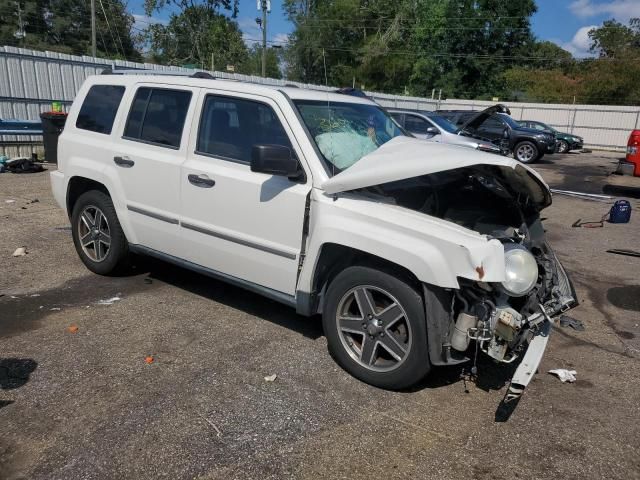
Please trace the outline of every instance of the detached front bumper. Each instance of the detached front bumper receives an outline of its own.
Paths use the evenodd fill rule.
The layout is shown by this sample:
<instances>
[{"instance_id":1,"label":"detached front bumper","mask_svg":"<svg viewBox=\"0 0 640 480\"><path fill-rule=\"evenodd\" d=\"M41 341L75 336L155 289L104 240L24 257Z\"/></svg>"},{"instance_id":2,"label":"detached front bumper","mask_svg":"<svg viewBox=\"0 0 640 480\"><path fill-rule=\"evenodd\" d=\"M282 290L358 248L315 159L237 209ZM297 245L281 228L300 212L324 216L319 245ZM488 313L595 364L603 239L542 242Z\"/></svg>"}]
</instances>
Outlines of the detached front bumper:
<instances>
[{"instance_id":1,"label":"detached front bumper","mask_svg":"<svg viewBox=\"0 0 640 480\"><path fill-rule=\"evenodd\" d=\"M544 305L540 305L540 313L528 319L530 323L537 323L538 327L530 341L527 349L511 381L505 400L509 401L520 397L538 369L547 347L550 334L554 324L554 317L571 309L578 305L578 300L572 282L554 252L550 249L555 270L554 274L555 284L551 299L547 301Z\"/></svg>"},{"instance_id":2,"label":"detached front bumper","mask_svg":"<svg viewBox=\"0 0 640 480\"><path fill-rule=\"evenodd\" d=\"M520 397L538 369L547 347L549 337L552 327L552 321L547 317L539 330L534 336L530 342L526 352L511 381L506 398L506 400L513 400Z\"/></svg>"}]
</instances>

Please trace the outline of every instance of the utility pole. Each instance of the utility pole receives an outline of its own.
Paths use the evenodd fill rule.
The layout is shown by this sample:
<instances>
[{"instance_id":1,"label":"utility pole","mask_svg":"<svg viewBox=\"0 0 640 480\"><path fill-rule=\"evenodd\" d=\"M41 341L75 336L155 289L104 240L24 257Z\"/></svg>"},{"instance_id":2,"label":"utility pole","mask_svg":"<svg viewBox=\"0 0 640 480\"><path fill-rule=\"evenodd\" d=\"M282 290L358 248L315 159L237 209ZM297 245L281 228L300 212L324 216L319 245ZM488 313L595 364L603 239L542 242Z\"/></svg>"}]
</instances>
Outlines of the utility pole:
<instances>
[{"instance_id":1,"label":"utility pole","mask_svg":"<svg viewBox=\"0 0 640 480\"><path fill-rule=\"evenodd\" d=\"M262 67L261 69L262 77L266 77L267 37L267 13L270 13L271 8L270 0L257 0L257 9L262 12L262 18L257 18L256 22L262 29Z\"/></svg>"},{"instance_id":2,"label":"utility pole","mask_svg":"<svg viewBox=\"0 0 640 480\"><path fill-rule=\"evenodd\" d=\"M26 34L22 17L21 7L19 1L16 1L15 3L17 7L18 19L18 29L13 36L21 40L22 49L25 45L25 40Z\"/></svg>"},{"instance_id":3,"label":"utility pole","mask_svg":"<svg viewBox=\"0 0 640 480\"><path fill-rule=\"evenodd\" d=\"M266 77L266 66L267 50L266 52L267 44L267 0L261 0L262 6L262 65L261 74L262 72L262 77Z\"/></svg>"},{"instance_id":4,"label":"utility pole","mask_svg":"<svg viewBox=\"0 0 640 480\"><path fill-rule=\"evenodd\" d=\"M92 46L92 55L94 58L97 56L96 49L96 28L95 5L95 0L91 0L90 5L91 3L91 24Z\"/></svg>"}]
</instances>

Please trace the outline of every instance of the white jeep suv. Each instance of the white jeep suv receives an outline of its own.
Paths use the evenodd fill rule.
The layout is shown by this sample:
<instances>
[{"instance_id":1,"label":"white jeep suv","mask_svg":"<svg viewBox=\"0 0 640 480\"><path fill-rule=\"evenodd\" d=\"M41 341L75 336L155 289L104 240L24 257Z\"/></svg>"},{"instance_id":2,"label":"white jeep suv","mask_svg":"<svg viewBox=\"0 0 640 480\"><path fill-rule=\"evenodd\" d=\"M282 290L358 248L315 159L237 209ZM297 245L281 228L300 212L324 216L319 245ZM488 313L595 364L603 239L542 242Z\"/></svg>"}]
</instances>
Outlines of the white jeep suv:
<instances>
[{"instance_id":1,"label":"white jeep suv","mask_svg":"<svg viewBox=\"0 0 640 480\"><path fill-rule=\"evenodd\" d=\"M259 293L295 308L302 316L321 314L330 352L341 366L359 379L382 388L406 388L421 380L433 365L453 365L471 360L479 350L504 363L524 357L512 381L510 395L519 395L542 358L553 316L577 303L571 283L546 241L538 212L552 202L549 189L534 171L514 160L459 147L426 142L406 134L382 108L366 99L332 93L218 80L200 74L192 77L111 72L86 79L73 104L58 146L59 170L51 172L52 193L70 217L75 248L89 270L105 276L123 269L131 252L151 255Z\"/></svg>"}]
</instances>

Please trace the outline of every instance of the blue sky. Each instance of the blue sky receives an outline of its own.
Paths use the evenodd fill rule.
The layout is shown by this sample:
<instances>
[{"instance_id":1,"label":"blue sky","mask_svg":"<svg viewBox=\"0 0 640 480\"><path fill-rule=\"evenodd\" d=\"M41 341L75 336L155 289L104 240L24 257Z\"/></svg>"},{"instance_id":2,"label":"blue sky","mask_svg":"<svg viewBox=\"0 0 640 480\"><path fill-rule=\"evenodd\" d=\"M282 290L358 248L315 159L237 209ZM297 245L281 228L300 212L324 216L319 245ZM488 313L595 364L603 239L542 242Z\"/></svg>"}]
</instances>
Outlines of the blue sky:
<instances>
[{"instance_id":1,"label":"blue sky","mask_svg":"<svg viewBox=\"0 0 640 480\"><path fill-rule=\"evenodd\" d=\"M589 46L588 31L595 26L601 25L604 20L614 18L625 23L632 17L640 17L640 0L537 0L538 11L533 18L533 31L539 39L552 41L569 51L577 57L582 57L590 55L588 51ZM268 40L276 42L286 42L287 34L291 32L293 26L286 20L282 7L282 0L271 0L272 11L268 18ZM256 0L240 0L240 10L237 20L247 42L261 38L261 31L254 21L258 14ZM132 0L129 4L130 10L138 20L138 28L144 28L149 20L143 17L142 0ZM154 13L152 21L158 20L165 21L169 18L171 10Z\"/></svg>"}]
</instances>

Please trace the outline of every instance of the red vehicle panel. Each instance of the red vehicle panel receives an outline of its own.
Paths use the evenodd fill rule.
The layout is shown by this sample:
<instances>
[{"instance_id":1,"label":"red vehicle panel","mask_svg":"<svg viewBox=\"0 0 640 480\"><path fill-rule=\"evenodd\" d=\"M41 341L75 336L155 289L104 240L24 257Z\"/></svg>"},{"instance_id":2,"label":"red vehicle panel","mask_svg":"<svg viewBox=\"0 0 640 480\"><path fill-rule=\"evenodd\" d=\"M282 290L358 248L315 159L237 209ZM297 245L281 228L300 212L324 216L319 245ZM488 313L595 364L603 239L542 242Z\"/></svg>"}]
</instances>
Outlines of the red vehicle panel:
<instances>
[{"instance_id":1,"label":"red vehicle panel","mask_svg":"<svg viewBox=\"0 0 640 480\"><path fill-rule=\"evenodd\" d=\"M626 161L635 165L634 170L634 176L640 176L640 130L633 130L630 135L628 140L627 149Z\"/></svg>"}]
</instances>

